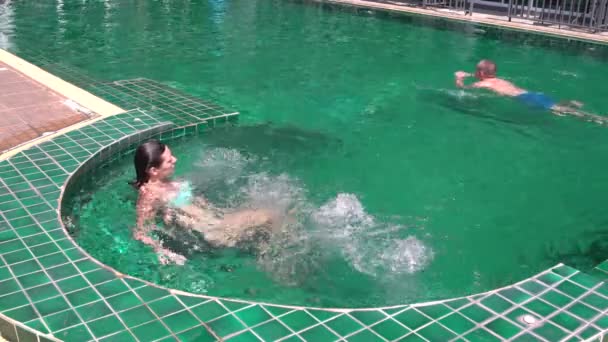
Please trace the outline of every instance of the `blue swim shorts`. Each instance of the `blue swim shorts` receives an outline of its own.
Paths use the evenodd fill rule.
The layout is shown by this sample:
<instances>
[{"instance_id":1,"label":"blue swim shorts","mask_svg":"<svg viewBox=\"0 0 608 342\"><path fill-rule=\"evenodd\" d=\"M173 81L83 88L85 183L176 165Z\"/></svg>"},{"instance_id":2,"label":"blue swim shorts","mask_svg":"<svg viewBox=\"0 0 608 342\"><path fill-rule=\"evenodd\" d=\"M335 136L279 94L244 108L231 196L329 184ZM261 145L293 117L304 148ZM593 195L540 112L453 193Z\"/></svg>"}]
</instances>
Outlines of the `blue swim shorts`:
<instances>
[{"instance_id":1,"label":"blue swim shorts","mask_svg":"<svg viewBox=\"0 0 608 342\"><path fill-rule=\"evenodd\" d=\"M531 92L527 92L522 94L514 97L523 103L531 107L549 110L557 103L548 96L544 94L540 93Z\"/></svg>"}]
</instances>

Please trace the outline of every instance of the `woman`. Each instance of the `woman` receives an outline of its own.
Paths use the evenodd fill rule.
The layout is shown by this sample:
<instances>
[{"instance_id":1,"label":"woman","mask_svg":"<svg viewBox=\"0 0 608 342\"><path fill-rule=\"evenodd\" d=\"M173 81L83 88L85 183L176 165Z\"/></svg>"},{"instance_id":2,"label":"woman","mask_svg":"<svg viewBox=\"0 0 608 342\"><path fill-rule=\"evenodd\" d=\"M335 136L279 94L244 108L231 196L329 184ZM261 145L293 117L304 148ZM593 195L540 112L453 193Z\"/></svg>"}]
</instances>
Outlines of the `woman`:
<instances>
[{"instance_id":1,"label":"woman","mask_svg":"<svg viewBox=\"0 0 608 342\"><path fill-rule=\"evenodd\" d=\"M137 228L134 233L135 238L153 247L158 254L161 262L166 263L170 261L183 264L185 258L164 248L161 243L147 236L154 224L156 217L160 216L166 224L173 223L183 228L194 230L202 233L207 241L216 246L232 246L263 231L255 228L268 227L274 220L267 210L243 210L231 212L214 207L201 197L193 196L191 185L187 182L177 182L170 179L173 174L177 158L173 156L169 147L155 140L151 140L139 146L136 151L134 161L136 172L136 181L132 183L139 193L137 204Z\"/></svg>"}]
</instances>

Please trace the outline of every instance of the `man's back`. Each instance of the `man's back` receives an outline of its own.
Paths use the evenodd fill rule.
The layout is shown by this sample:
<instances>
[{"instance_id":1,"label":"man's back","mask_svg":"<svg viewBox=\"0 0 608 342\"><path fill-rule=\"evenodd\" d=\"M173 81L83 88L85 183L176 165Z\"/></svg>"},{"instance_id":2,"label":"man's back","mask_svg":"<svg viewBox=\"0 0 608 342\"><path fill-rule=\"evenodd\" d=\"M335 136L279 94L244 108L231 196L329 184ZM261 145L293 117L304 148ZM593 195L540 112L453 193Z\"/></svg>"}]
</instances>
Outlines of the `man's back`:
<instances>
[{"instance_id":1,"label":"man's back","mask_svg":"<svg viewBox=\"0 0 608 342\"><path fill-rule=\"evenodd\" d=\"M498 78L493 77L484 79L473 84L473 87L480 88L488 89L493 91L501 95L506 96L515 97L526 93L526 90L517 87L511 82Z\"/></svg>"}]
</instances>

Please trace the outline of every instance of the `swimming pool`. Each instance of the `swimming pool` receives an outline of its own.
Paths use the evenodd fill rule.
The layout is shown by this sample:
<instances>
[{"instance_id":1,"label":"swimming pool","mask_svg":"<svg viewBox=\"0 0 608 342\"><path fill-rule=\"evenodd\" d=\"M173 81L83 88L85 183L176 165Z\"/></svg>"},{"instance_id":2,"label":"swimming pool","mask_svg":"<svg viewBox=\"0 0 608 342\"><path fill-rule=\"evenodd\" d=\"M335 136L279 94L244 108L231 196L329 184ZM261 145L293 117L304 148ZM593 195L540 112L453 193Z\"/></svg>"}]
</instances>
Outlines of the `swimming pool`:
<instances>
[{"instance_id":1,"label":"swimming pool","mask_svg":"<svg viewBox=\"0 0 608 342\"><path fill-rule=\"evenodd\" d=\"M524 87L545 92L557 98L583 100L590 111L600 112L606 91L601 87L607 64L592 51L580 54L489 37L477 28L456 32L422 24L414 19L395 20L372 13L357 13L279 1L243 1L133 4L118 1L77 6L68 4L51 12L46 4L16 3L11 31L7 29L11 50L36 47L49 59L79 68L100 81L146 76L202 97L211 96L242 111L240 126L176 144L182 167L179 174L190 177L205 175L207 162L227 160L243 167L236 176L258 177L264 186L283 184L317 213L345 202L381 226L364 232L391 231L374 239L363 233L345 238L355 246L330 238L333 255L303 258L320 262L296 286L272 278L273 270L262 270L251 255L225 250L213 261L208 252L195 253L186 268L158 268L143 248L128 241L109 239L110 234L127 233L129 215L117 226L114 210L129 213L129 206L110 207L108 199L116 199L115 205L132 203L134 194L124 183L132 177L128 159L93 186L77 218L76 238L94 256L118 269L169 286L216 295L321 306L364 306L443 298L485 290L521 279L560 261L586 269L606 257L597 242L605 234L602 201L607 184L602 174L606 161L605 127L530 111L506 99L453 90L452 72L472 67L479 58L497 59L501 73ZM124 243L138 251L141 265L119 256ZM211 193L221 201L223 179L216 179ZM240 286L243 278L257 286ZM266 174L271 181L264 183L260 174ZM202 277L190 279L195 270Z\"/></svg>"}]
</instances>

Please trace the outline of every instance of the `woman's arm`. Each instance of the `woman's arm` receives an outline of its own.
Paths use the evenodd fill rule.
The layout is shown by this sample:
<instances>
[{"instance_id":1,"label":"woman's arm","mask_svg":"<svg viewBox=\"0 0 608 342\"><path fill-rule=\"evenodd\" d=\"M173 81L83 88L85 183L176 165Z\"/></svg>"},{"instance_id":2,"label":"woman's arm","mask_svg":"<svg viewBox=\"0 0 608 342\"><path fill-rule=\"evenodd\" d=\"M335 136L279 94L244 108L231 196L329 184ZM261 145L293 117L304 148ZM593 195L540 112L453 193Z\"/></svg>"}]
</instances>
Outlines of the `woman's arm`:
<instances>
[{"instance_id":1,"label":"woman's arm","mask_svg":"<svg viewBox=\"0 0 608 342\"><path fill-rule=\"evenodd\" d=\"M186 258L176 253L170 251L164 248L161 242L151 238L148 234L151 230L150 228L152 224L158 208L157 200L151 196L144 190L142 190L138 199L137 206L137 226L133 234L134 238L152 247L155 252L159 254L159 261L164 264L168 264L171 260L177 264L184 265Z\"/></svg>"}]
</instances>

